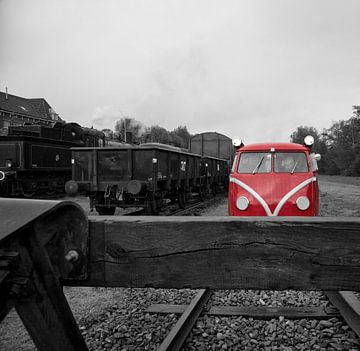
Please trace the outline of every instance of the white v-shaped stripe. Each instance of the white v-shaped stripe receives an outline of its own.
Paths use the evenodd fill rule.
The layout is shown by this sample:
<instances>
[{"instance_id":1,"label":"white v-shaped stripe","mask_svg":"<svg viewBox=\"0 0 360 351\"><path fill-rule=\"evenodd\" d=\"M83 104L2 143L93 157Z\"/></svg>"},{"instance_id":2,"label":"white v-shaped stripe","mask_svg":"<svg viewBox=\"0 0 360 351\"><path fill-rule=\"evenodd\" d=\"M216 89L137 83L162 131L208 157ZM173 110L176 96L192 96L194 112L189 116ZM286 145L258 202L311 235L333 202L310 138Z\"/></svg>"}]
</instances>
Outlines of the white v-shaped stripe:
<instances>
[{"instance_id":1,"label":"white v-shaped stripe","mask_svg":"<svg viewBox=\"0 0 360 351\"><path fill-rule=\"evenodd\" d=\"M249 186L243 182L236 178L230 177L230 182L232 182L238 185L242 188L248 192L257 199L264 209L268 217L269 216L278 216L279 213L284 204L297 192L310 183L316 181L316 177L312 177L302 182L296 186L291 190L280 200L273 213L271 211L268 205L264 199L253 189Z\"/></svg>"}]
</instances>

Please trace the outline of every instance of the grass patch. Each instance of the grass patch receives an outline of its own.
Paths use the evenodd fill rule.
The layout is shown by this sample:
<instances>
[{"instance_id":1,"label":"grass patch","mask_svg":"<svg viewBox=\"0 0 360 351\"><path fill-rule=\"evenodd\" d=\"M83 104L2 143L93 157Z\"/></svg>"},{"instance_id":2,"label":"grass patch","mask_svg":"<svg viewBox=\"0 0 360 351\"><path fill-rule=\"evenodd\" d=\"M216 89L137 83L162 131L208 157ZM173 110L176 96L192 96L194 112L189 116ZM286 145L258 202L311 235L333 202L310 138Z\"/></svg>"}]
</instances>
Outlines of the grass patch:
<instances>
[{"instance_id":1,"label":"grass patch","mask_svg":"<svg viewBox=\"0 0 360 351\"><path fill-rule=\"evenodd\" d=\"M319 175L319 182L323 181L326 182L340 183L343 184L360 186L360 177L341 176L335 175Z\"/></svg>"}]
</instances>

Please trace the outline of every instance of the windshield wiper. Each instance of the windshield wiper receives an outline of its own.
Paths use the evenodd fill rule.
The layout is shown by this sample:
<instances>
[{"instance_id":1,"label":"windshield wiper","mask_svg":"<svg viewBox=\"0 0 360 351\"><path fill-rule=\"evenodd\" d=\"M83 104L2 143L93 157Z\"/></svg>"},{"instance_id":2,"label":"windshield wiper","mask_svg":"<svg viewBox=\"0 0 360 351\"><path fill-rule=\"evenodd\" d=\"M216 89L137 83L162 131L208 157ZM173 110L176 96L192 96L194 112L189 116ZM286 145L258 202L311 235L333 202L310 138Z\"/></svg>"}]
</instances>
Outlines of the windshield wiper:
<instances>
[{"instance_id":1,"label":"windshield wiper","mask_svg":"<svg viewBox=\"0 0 360 351\"><path fill-rule=\"evenodd\" d=\"M263 156L262 157L257 165L254 169L252 173L253 174L257 173L257 172L260 167L262 163L264 158L265 158L265 155Z\"/></svg>"},{"instance_id":2,"label":"windshield wiper","mask_svg":"<svg viewBox=\"0 0 360 351\"><path fill-rule=\"evenodd\" d=\"M299 161L299 159L298 157L290 173L293 174L296 168Z\"/></svg>"}]
</instances>

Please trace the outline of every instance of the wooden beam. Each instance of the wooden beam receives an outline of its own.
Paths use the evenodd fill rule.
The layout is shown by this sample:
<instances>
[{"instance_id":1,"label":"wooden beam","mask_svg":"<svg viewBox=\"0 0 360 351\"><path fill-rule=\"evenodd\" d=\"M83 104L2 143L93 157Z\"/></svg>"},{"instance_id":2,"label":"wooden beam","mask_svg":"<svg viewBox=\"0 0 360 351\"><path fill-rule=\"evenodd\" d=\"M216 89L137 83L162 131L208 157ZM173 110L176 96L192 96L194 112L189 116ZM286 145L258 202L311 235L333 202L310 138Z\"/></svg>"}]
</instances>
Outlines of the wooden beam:
<instances>
[{"instance_id":1,"label":"wooden beam","mask_svg":"<svg viewBox=\"0 0 360 351\"><path fill-rule=\"evenodd\" d=\"M236 217L110 217L103 218L90 217L89 222L90 251L88 265L88 279L71 285L176 288L190 287L195 288L228 289L268 289L281 290L285 289L308 290L360 290L360 218L338 218L316 217L312 218L286 217L267 218L261 217L244 218Z\"/></svg>"}]
</instances>

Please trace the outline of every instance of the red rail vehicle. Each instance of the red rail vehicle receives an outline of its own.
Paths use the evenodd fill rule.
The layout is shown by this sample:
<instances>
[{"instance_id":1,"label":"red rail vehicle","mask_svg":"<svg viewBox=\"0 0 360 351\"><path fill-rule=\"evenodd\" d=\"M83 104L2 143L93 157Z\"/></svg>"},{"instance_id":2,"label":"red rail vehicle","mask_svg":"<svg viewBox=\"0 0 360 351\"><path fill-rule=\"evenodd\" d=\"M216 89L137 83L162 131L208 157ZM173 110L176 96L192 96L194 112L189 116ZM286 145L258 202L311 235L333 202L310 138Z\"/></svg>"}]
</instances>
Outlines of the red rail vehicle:
<instances>
[{"instance_id":1,"label":"red rail vehicle","mask_svg":"<svg viewBox=\"0 0 360 351\"><path fill-rule=\"evenodd\" d=\"M233 144L237 149L230 176L228 204L229 215L234 216L317 216L319 212L319 192L317 178L318 167L316 162L320 159L320 155L311 152L311 147L314 141L312 135L304 138L304 145L292 143L272 143L254 144L245 146L240 140L234 139Z\"/></svg>"}]
</instances>

